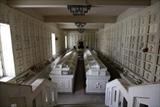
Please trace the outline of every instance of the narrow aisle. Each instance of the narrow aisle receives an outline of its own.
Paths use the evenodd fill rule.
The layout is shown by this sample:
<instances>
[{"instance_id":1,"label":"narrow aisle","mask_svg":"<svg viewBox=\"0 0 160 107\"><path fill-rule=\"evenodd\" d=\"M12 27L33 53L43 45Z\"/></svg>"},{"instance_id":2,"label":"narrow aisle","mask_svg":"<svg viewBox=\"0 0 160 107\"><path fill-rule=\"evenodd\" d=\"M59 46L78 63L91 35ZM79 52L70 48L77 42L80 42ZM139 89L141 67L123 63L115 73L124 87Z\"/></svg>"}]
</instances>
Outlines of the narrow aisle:
<instances>
[{"instance_id":1,"label":"narrow aisle","mask_svg":"<svg viewBox=\"0 0 160 107\"><path fill-rule=\"evenodd\" d=\"M75 94L84 94L85 88L85 71L84 66L83 55L81 52L78 58L77 66L75 78Z\"/></svg>"},{"instance_id":2,"label":"narrow aisle","mask_svg":"<svg viewBox=\"0 0 160 107\"><path fill-rule=\"evenodd\" d=\"M74 93L59 93L58 96L58 104L63 104L61 105L65 104L100 104L104 105L104 99L105 95L103 94L85 94L85 71L84 66L83 55L84 54L80 53L80 57L78 59L76 72L75 76L74 87ZM72 105L68 105L70 106Z\"/></svg>"}]
</instances>

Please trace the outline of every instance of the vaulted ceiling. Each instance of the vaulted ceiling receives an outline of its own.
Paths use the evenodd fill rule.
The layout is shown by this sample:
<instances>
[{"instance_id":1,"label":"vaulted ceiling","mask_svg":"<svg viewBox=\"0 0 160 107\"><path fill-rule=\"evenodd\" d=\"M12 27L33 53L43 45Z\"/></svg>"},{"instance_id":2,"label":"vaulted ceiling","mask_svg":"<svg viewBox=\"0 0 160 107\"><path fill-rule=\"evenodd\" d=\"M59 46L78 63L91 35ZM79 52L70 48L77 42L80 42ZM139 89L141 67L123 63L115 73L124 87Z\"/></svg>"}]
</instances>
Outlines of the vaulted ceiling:
<instances>
[{"instance_id":1,"label":"vaulted ceiling","mask_svg":"<svg viewBox=\"0 0 160 107\"><path fill-rule=\"evenodd\" d=\"M74 22L87 22L87 24L85 27L88 29L98 29L104 26L104 23L112 23L116 22L117 16L119 15L126 10L130 8L139 7L144 7L150 5L150 0L87 0L87 3L91 5L93 5L92 6L88 13L84 16L74 16L68 11L67 6L68 5L74 5L85 4L86 0L7 0L8 5L9 5L12 7L17 8L23 11L27 11L29 13L36 14L43 17L45 22L50 23L57 23L61 29L74 29L78 28L74 25Z\"/></svg>"}]
</instances>

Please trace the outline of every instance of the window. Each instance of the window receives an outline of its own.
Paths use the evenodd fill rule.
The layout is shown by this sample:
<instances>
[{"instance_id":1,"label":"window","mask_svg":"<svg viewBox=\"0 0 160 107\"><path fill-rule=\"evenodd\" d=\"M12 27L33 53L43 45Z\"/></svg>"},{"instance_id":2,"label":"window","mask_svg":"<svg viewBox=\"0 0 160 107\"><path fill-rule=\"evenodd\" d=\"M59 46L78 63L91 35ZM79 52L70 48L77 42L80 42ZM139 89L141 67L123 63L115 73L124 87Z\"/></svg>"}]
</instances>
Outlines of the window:
<instances>
[{"instance_id":1,"label":"window","mask_svg":"<svg viewBox=\"0 0 160 107\"><path fill-rule=\"evenodd\" d=\"M1 63L0 68L0 77L8 76L13 77L15 76L15 69L13 55L12 45L11 36L10 26L7 24L0 23L0 65Z\"/></svg>"},{"instance_id":2,"label":"window","mask_svg":"<svg viewBox=\"0 0 160 107\"><path fill-rule=\"evenodd\" d=\"M65 36L65 47L67 50L67 43L68 45L67 40L67 36Z\"/></svg>"},{"instance_id":3,"label":"window","mask_svg":"<svg viewBox=\"0 0 160 107\"><path fill-rule=\"evenodd\" d=\"M52 55L55 56L56 54L56 46L55 37L55 33L53 33L51 34L52 44Z\"/></svg>"},{"instance_id":4,"label":"window","mask_svg":"<svg viewBox=\"0 0 160 107\"><path fill-rule=\"evenodd\" d=\"M115 103L116 102L117 92L115 89L114 98Z\"/></svg>"}]
</instances>

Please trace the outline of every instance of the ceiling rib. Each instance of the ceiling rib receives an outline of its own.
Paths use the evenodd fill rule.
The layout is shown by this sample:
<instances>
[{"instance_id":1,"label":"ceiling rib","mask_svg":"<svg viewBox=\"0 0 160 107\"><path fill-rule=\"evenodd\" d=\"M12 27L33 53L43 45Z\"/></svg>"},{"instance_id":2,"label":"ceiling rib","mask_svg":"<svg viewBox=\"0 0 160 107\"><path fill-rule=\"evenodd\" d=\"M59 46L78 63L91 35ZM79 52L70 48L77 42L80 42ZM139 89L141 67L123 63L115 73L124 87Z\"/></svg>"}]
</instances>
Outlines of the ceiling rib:
<instances>
[{"instance_id":1,"label":"ceiling rib","mask_svg":"<svg viewBox=\"0 0 160 107\"><path fill-rule=\"evenodd\" d=\"M104 23L87 23L84 28L87 29L99 29L104 27ZM58 24L59 28L64 29L77 29L78 27L73 23L60 23Z\"/></svg>"},{"instance_id":2,"label":"ceiling rib","mask_svg":"<svg viewBox=\"0 0 160 107\"><path fill-rule=\"evenodd\" d=\"M76 5L85 4L84 0L7 0L7 1L10 6L22 8L28 8L26 7L30 8L43 7L41 8L46 7L60 7L65 6L69 4ZM151 4L151 0L87 0L88 3L92 5L122 5L137 6L147 6Z\"/></svg>"},{"instance_id":3,"label":"ceiling rib","mask_svg":"<svg viewBox=\"0 0 160 107\"><path fill-rule=\"evenodd\" d=\"M116 22L117 16L84 16L86 17L80 16L73 16L75 17L71 16L54 16L50 15L52 16L44 16L44 21L47 22L80 22L95 23L112 23Z\"/></svg>"}]
</instances>

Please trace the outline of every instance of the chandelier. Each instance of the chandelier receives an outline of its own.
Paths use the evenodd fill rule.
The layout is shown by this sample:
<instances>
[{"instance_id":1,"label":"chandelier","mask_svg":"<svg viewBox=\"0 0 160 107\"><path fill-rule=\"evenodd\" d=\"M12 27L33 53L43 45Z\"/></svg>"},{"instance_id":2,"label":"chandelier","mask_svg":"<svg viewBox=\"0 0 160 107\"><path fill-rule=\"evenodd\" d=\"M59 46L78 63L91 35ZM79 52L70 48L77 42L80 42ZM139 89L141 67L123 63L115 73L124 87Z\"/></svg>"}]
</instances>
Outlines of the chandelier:
<instances>
[{"instance_id":1,"label":"chandelier","mask_svg":"<svg viewBox=\"0 0 160 107\"><path fill-rule=\"evenodd\" d=\"M84 27L86 24L86 22L75 22L75 25L79 28L77 29L79 33L83 33L85 31Z\"/></svg>"},{"instance_id":2,"label":"chandelier","mask_svg":"<svg viewBox=\"0 0 160 107\"><path fill-rule=\"evenodd\" d=\"M86 22L75 22L75 25L79 28L83 28L86 24Z\"/></svg>"},{"instance_id":3,"label":"chandelier","mask_svg":"<svg viewBox=\"0 0 160 107\"><path fill-rule=\"evenodd\" d=\"M79 28L78 31L80 33L84 33L85 29L83 28Z\"/></svg>"},{"instance_id":4,"label":"chandelier","mask_svg":"<svg viewBox=\"0 0 160 107\"><path fill-rule=\"evenodd\" d=\"M67 5L68 10L75 16L85 16L86 12L87 14L90 9L91 9L91 5L88 5L86 2L86 5Z\"/></svg>"}]
</instances>

